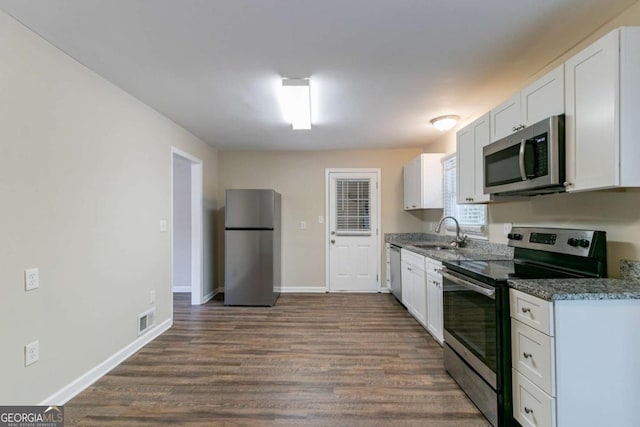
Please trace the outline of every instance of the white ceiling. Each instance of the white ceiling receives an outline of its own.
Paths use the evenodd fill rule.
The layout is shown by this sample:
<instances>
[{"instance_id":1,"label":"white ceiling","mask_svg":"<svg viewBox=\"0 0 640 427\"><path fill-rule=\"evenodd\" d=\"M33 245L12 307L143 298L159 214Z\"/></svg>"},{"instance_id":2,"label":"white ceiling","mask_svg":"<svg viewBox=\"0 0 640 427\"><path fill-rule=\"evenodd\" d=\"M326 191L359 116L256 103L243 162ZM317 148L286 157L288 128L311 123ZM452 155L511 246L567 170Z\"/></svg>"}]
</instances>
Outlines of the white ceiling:
<instances>
[{"instance_id":1,"label":"white ceiling","mask_svg":"<svg viewBox=\"0 0 640 427\"><path fill-rule=\"evenodd\" d=\"M637 0L187 0L0 0L0 8L88 67L194 133L208 143L220 149L315 149L400 147L425 145L441 134L428 124L431 117L454 113L466 118L483 112L520 87L523 81ZM293 131L283 121L275 91L280 77L311 77L314 125L311 131Z\"/></svg>"}]
</instances>

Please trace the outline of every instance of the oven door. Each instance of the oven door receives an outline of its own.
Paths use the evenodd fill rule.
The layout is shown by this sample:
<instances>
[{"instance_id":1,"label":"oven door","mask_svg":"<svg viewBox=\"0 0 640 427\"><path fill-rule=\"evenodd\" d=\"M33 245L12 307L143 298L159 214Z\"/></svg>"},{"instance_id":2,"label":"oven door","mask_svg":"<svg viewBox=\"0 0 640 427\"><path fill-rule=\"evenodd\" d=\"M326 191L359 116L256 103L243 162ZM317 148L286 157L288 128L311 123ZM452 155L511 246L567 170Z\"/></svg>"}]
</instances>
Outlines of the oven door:
<instances>
[{"instance_id":1,"label":"oven door","mask_svg":"<svg viewBox=\"0 0 640 427\"><path fill-rule=\"evenodd\" d=\"M496 288L467 277L458 273L446 269L442 271L443 283L444 335L445 342L479 374L494 390L498 390L497 377L498 362L499 312L496 297Z\"/></svg>"}]
</instances>

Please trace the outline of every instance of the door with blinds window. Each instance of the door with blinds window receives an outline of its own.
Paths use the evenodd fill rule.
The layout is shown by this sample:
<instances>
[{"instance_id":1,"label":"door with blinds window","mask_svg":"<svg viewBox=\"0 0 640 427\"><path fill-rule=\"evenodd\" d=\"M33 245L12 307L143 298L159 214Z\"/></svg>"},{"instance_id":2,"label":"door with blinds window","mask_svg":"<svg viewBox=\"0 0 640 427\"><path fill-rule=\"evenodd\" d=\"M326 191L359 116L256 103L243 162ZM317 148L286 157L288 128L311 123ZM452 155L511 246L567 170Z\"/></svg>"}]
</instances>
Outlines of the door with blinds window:
<instances>
[{"instance_id":1,"label":"door with blinds window","mask_svg":"<svg viewBox=\"0 0 640 427\"><path fill-rule=\"evenodd\" d=\"M352 172L330 172L328 181L329 187L329 237L329 292L377 292L379 288L379 253L378 249L379 241L377 172L356 173Z\"/></svg>"}]
</instances>

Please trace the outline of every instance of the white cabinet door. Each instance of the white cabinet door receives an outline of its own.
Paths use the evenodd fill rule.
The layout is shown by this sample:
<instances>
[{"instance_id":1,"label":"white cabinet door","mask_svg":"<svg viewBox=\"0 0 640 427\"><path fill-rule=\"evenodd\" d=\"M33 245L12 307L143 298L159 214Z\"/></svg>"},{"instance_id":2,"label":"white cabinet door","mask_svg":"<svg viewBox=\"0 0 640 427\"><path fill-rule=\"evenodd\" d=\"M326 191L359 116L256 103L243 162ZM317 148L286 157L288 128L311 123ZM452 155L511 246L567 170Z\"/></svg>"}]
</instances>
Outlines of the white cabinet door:
<instances>
[{"instance_id":1,"label":"white cabinet door","mask_svg":"<svg viewBox=\"0 0 640 427\"><path fill-rule=\"evenodd\" d=\"M490 143L490 114L488 113L457 132L457 186L458 190L457 199L458 204L481 203L486 202L490 200L490 196L483 193L484 178L483 153L482 148Z\"/></svg>"},{"instance_id":2,"label":"white cabinet door","mask_svg":"<svg viewBox=\"0 0 640 427\"><path fill-rule=\"evenodd\" d=\"M561 65L545 75L491 110L491 143L511 134L520 129L538 122L548 117L565 113L564 72L565 66Z\"/></svg>"},{"instance_id":3,"label":"white cabinet door","mask_svg":"<svg viewBox=\"0 0 640 427\"><path fill-rule=\"evenodd\" d=\"M441 159L444 154L438 153L423 153L404 166L403 170L404 188L404 210L421 209L441 209L443 206L442 189L442 168Z\"/></svg>"},{"instance_id":4,"label":"white cabinet door","mask_svg":"<svg viewBox=\"0 0 640 427\"><path fill-rule=\"evenodd\" d=\"M424 209L441 209L443 206L443 192L442 181L443 177L442 166L442 160L443 154L439 153L424 153L419 156L420 162L420 193L421 201L420 206Z\"/></svg>"},{"instance_id":5,"label":"white cabinet door","mask_svg":"<svg viewBox=\"0 0 640 427\"><path fill-rule=\"evenodd\" d=\"M403 170L404 188L404 210L418 209L419 205L419 181L420 183L419 157L404 166Z\"/></svg>"},{"instance_id":6,"label":"white cabinet door","mask_svg":"<svg viewBox=\"0 0 640 427\"><path fill-rule=\"evenodd\" d=\"M409 263L401 259L401 288L402 302L405 307L411 312L412 308L413 294L413 280L412 269Z\"/></svg>"},{"instance_id":7,"label":"white cabinet door","mask_svg":"<svg viewBox=\"0 0 640 427\"><path fill-rule=\"evenodd\" d=\"M385 281L387 289L391 290L391 258L390 253L391 255L390 244L386 242L385 247L385 264L386 268L385 273Z\"/></svg>"},{"instance_id":8,"label":"white cabinet door","mask_svg":"<svg viewBox=\"0 0 640 427\"><path fill-rule=\"evenodd\" d=\"M570 59L566 63L566 123L567 191L581 191L620 187L640 187L640 169L637 162L640 157L640 120L640 42L640 27L624 27L611 32Z\"/></svg>"},{"instance_id":9,"label":"white cabinet door","mask_svg":"<svg viewBox=\"0 0 640 427\"><path fill-rule=\"evenodd\" d=\"M416 319L420 323L425 327L427 326L427 292L426 273L424 268L414 267L413 272L413 283L412 281L413 289L413 314Z\"/></svg>"},{"instance_id":10,"label":"white cabinet door","mask_svg":"<svg viewBox=\"0 0 640 427\"><path fill-rule=\"evenodd\" d=\"M428 330L442 345L443 341L443 301L442 278L431 275L428 275L427 279L428 283L428 294L427 299L428 305L427 309L428 319L427 324Z\"/></svg>"},{"instance_id":11,"label":"white cabinet door","mask_svg":"<svg viewBox=\"0 0 640 427\"><path fill-rule=\"evenodd\" d=\"M475 162L474 173L475 182L474 193L472 202L477 203L487 202L491 199L489 194L484 194L484 175L483 148L491 142L490 133L490 113L487 113L473 123L475 152L474 161Z\"/></svg>"},{"instance_id":12,"label":"white cabinet door","mask_svg":"<svg viewBox=\"0 0 640 427\"><path fill-rule=\"evenodd\" d=\"M520 91L490 111L491 125L491 142L495 141L513 133L522 125L521 114L521 104Z\"/></svg>"},{"instance_id":13,"label":"white cabinet door","mask_svg":"<svg viewBox=\"0 0 640 427\"><path fill-rule=\"evenodd\" d=\"M554 115L565 114L564 91L564 63L521 91L521 119L524 125L528 126Z\"/></svg>"},{"instance_id":14,"label":"white cabinet door","mask_svg":"<svg viewBox=\"0 0 640 427\"><path fill-rule=\"evenodd\" d=\"M619 156L617 112L618 102L618 84L619 37L617 32L612 32L567 61L566 66L566 98L567 102L566 129L567 180L570 184L567 191L578 191L613 187L620 184L618 162Z\"/></svg>"},{"instance_id":15,"label":"white cabinet door","mask_svg":"<svg viewBox=\"0 0 640 427\"><path fill-rule=\"evenodd\" d=\"M456 151L457 177L457 204L466 204L471 202L474 196L475 188L475 148L473 122L457 132L457 146Z\"/></svg>"}]
</instances>

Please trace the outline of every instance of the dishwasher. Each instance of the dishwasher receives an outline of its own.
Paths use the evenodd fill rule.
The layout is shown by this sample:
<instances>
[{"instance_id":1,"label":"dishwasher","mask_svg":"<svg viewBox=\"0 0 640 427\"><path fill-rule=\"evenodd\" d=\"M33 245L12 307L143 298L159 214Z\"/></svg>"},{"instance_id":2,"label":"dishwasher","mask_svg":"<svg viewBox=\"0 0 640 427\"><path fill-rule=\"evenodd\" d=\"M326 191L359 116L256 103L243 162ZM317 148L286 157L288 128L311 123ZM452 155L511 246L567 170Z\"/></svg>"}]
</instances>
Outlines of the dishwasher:
<instances>
[{"instance_id":1,"label":"dishwasher","mask_svg":"<svg viewBox=\"0 0 640 427\"><path fill-rule=\"evenodd\" d=\"M400 246L390 245L390 272L391 292L397 299L402 304L402 293L401 270L401 249Z\"/></svg>"}]
</instances>

